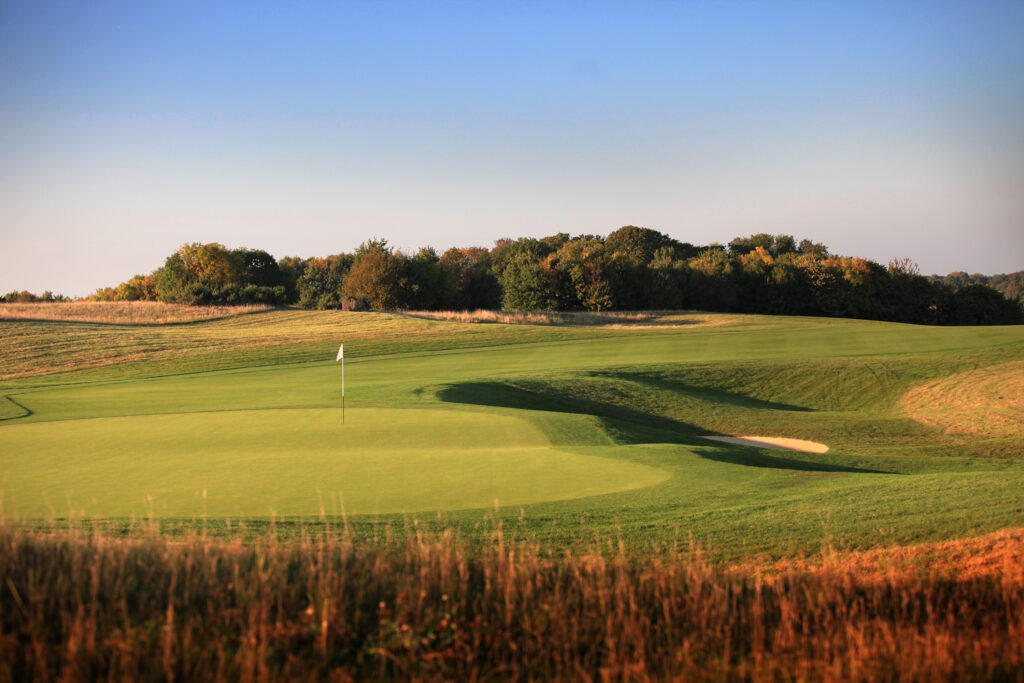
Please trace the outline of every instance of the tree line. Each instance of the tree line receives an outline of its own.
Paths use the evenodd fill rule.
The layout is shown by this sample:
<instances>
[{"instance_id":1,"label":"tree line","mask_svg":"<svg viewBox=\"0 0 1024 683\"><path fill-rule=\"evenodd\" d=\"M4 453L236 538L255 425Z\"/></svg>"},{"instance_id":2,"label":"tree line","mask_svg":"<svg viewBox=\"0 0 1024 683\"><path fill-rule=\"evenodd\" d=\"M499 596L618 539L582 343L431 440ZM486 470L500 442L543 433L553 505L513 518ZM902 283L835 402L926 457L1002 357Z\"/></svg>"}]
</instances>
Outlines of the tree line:
<instances>
[{"instance_id":1,"label":"tree line","mask_svg":"<svg viewBox=\"0 0 1024 683\"><path fill-rule=\"evenodd\" d=\"M265 251L242 248L230 250L218 243L183 245L156 271L95 292L92 300L152 300L195 305L257 303L299 306L310 309L378 310L454 310L477 309L600 311L609 310L678 309L863 318L925 324L1004 324L1024 321L1023 306L985 285L969 282L957 288L921 275L910 259L893 260L886 267L865 258L831 255L825 245L787 235L756 234L721 244L695 246L646 227L625 226L605 236L560 233L542 238L500 239L493 248L475 247L451 248L441 254L428 246L410 255L394 249L384 239L368 239L353 252L310 258L287 257L277 260Z\"/></svg>"},{"instance_id":2,"label":"tree line","mask_svg":"<svg viewBox=\"0 0 1024 683\"><path fill-rule=\"evenodd\" d=\"M72 298L59 294L55 294L48 290L39 295L26 290L14 290L0 296L0 303L40 303L71 302Z\"/></svg>"},{"instance_id":3,"label":"tree line","mask_svg":"<svg viewBox=\"0 0 1024 683\"><path fill-rule=\"evenodd\" d=\"M934 275L928 276L929 281L935 284L942 284L954 290L958 290L966 286L978 284L987 286L1001 293L1008 299L1024 302L1024 271L1018 271L1006 274L986 275L975 273L971 274L961 271L956 271L944 276Z\"/></svg>"}]
</instances>

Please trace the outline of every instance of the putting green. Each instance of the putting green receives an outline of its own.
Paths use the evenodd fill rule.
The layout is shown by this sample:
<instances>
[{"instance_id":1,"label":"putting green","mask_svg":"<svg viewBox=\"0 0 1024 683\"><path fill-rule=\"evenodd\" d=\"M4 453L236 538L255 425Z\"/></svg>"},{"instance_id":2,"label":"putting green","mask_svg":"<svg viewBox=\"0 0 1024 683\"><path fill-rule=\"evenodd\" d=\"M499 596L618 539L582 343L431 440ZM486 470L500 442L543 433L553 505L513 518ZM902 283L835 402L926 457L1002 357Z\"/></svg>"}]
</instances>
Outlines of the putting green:
<instances>
[{"instance_id":1,"label":"putting green","mask_svg":"<svg viewBox=\"0 0 1024 683\"><path fill-rule=\"evenodd\" d=\"M342 426L338 409L250 410L86 419L6 425L0 432L0 451L6 453L0 475L6 515L15 517L114 516L314 516L341 513L342 500L347 513L389 513L520 505L622 491L656 484L670 476L663 470L625 460L588 455L585 449L553 449L542 432L527 421L508 415L450 409L420 409L351 408Z\"/></svg>"}]
</instances>

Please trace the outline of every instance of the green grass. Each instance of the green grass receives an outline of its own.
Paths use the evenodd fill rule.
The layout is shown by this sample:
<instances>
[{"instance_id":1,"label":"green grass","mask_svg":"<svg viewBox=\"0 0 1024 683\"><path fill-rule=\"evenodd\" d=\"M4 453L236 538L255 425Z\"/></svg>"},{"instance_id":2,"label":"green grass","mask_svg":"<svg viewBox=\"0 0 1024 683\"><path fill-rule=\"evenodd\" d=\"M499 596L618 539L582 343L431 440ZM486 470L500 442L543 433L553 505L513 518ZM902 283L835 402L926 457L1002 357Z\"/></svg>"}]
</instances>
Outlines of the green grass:
<instances>
[{"instance_id":1,"label":"green grass","mask_svg":"<svg viewBox=\"0 0 1024 683\"><path fill-rule=\"evenodd\" d=\"M348 423L342 427L337 410L259 410L106 418L17 425L5 429L7 509L15 515L35 517L57 514L69 507L86 515L95 509L105 515L126 516L154 513L163 516L193 516L199 511L211 516L260 517L269 513L316 518L321 512L382 513L489 507L497 500L516 505L609 493L652 485L669 476L662 470L620 459L552 449L541 431L523 419L467 411L420 409L358 408L347 412Z\"/></svg>"},{"instance_id":2,"label":"green grass","mask_svg":"<svg viewBox=\"0 0 1024 683\"><path fill-rule=\"evenodd\" d=\"M723 315L720 325L629 329L438 322L385 314L270 311L219 320L161 327L40 322L0 322L0 339L10 351L0 363L0 465L5 515L52 523L66 516L123 519L153 516L178 524L222 524L224 518L310 520L345 512L356 531L407 525L410 518L472 530L495 503L511 534L522 532L560 546L602 535L642 546L698 539L725 556L815 551L825 538L850 548L966 536L1024 523L1024 438L1017 432L993 439L940 431L902 414L901 397L924 382L1024 358L1024 327L940 328L846 320ZM702 440L698 433L778 435L822 441L831 447L825 456L755 449ZM332 356L341 340L346 343L348 423L340 426L340 374Z\"/></svg>"}]
</instances>

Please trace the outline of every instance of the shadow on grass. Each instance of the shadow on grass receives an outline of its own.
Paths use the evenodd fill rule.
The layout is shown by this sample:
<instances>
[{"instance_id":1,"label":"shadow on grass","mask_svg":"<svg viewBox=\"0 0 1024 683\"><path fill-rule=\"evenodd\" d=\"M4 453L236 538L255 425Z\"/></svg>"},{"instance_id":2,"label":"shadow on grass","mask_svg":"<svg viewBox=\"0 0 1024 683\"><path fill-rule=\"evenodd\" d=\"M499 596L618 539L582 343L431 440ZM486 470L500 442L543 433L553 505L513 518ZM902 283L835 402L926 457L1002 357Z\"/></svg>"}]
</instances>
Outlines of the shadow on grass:
<instances>
[{"instance_id":1,"label":"shadow on grass","mask_svg":"<svg viewBox=\"0 0 1024 683\"><path fill-rule=\"evenodd\" d=\"M500 382L467 382L446 386L436 393L441 402L593 416L600 420L602 427L615 442L629 445L667 443L702 447L696 453L706 459L731 464L754 467L824 472L887 474L892 472L847 466L831 463L778 456L759 449L709 441L700 437L718 434L687 423L613 404L582 398L564 396L553 391L529 390L513 385Z\"/></svg>"},{"instance_id":2,"label":"shadow on grass","mask_svg":"<svg viewBox=\"0 0 1024 683\"><path fill-rule=\"evenodd\" d=\"M759 399L740 394L678 381L668 380L651 374L617 371L602 372L592 372L589 376L630 382L669 392L684 394L705 401L744 408L796 412L815 412L811 408Z\"/></svg>"},{"instance_id":3,"label":"shadow on grass","mask_svg":"<svg viewBox=\"0 0 1024 683\"><path fill-rule=\"evenodd\" d=\"M35 414L32 410L15 400L9 396L0 396L0 401L8 402L13 405L22 412L20 414L12 415L8 415L0 417L0 422L8 421L25 418Z\"/></svg>"}]
</instances>

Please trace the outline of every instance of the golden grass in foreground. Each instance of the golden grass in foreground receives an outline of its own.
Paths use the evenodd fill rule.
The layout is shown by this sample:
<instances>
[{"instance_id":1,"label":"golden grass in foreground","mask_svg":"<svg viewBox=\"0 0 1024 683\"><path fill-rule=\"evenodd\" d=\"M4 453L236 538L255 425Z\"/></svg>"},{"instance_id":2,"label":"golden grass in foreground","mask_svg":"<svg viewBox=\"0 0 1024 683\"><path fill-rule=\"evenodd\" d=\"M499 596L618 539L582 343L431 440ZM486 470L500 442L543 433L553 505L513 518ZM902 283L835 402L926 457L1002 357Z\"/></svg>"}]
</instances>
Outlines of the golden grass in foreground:
<instances>
[{"instance_id":1,"label":"golden grass in foreground","mask_svg":"<svg viewBox=\"0 0 1024 683\"><path fill-rule=\"evenodd\" d=\"M271 306L260 304L252 304L233 306L193 306L145 301L128 301L106 302L77 301L52 303L0 303L0 320L27 320L72 321L119 324L163 324L189 322L269 310Z\"/></svg>"},{"instance_id":2,"label":"golden grass in foreground","mask_svg":"<svg viewBox=\"0 0 1024 683\"><path fill-rule=\"evenodd\" d=\"M452 535L422 536L398 543L360 544L325 533L283 543L268 535L253 543L194 536L182 540L37 532L0 528L0 678L11 680L254 680L451 679L603 680L698 679L735 680L1021 680L1024 676L1024 532L1011 532L940 546L941 552L888 550L872 561L829 556L822 562L728 568L711 565L692 549L636 557L605 547L591 554L544 556L535 544L506 545L499 529L487 549L473 553ZM942 560L952 550L956 562Z\"/></svg>"},{"instance_id":3,"label":"golden grass in foreground","mask_svg":"<svg viewBox=\"0 0 1024 683\"><path fill-rule=\"evenodd\" d=\"M1024 435L1024 360L960 373L922 384L906 394L902 402L903 409L909 417L950 434L962 434L987 437L1008 437Z\"/></svg>"}]
</instances>

